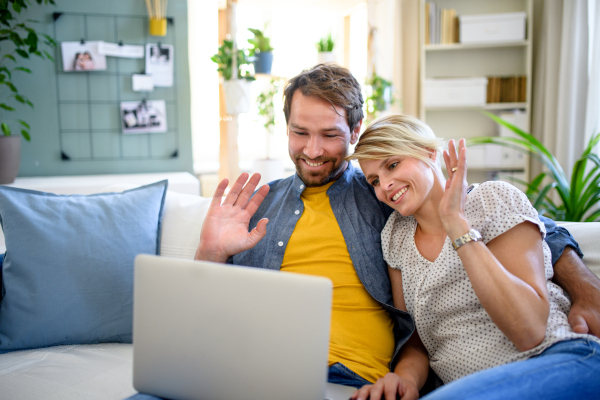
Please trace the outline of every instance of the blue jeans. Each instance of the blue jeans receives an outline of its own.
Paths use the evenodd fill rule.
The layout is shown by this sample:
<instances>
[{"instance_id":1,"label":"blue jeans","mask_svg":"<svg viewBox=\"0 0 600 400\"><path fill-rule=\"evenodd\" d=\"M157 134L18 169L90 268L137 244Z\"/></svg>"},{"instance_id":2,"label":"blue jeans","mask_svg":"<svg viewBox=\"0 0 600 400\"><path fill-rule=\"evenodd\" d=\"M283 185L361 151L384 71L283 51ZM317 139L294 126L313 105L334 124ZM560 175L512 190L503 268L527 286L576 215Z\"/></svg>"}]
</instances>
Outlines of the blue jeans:
<instances>
[{"instance_id":1,"label":"blue jeans","mask_svg":"<svg viewBox=\"0 0 600 400\"><path fill-rule=\"evenodd\" d=\"M328 378L328 382L331 383L338 384L346 386L351 386L357 388L361 388L363 385L371 383L352 371L341 363L337 363L329 367Z\"/></svg>"},{"instance_id":2,"label":"blue jeans","mask_svg":"<svg viewBox=\"0 0 600 400\"><path fill-rule=\"evenodd\" d=\"M469 375L441 387L423 398L423 400L459 399L464 400L476 399L495 400L506 400L519 399L536 400L597 399L600 395L600 345L595 342L583 339L576 339L557 343L547 349L539 355L526 360L503 365Z\"/></svg>"}]
</instances>

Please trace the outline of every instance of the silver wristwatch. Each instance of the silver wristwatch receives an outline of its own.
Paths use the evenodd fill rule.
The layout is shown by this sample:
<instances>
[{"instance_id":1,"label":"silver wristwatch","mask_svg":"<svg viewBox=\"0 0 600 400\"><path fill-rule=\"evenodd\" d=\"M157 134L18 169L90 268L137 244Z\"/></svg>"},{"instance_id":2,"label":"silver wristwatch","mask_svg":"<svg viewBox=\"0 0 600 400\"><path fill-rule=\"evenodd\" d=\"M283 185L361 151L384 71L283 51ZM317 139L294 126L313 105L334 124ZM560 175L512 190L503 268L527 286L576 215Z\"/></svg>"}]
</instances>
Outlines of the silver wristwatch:
<instances>
[{"instance_id":1,"label":"silver wristwatch","mask_svg":"<svg viewBox=\"0 0 600 400\"><path fill-rule=\"evenodd\" d=\"M468 233L458 238L452 243L454 247L456 250L463 245L469 242L474 241L479 241L483 240L481 235L478 231L474 229L470 229Z\"/></svg>"}]
</instances>

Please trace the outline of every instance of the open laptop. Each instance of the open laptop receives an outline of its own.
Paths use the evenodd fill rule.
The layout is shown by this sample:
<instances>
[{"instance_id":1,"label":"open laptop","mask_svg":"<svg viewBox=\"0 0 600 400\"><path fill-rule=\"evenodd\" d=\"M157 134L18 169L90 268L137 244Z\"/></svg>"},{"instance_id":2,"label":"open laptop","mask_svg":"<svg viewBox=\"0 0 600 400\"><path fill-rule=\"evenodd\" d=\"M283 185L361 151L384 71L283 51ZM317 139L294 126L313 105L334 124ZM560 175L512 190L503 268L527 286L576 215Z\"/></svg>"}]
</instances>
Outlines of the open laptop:
<instances>
[{"instance_id":1,"label":"open laptop","mask_svg":"<svg viewBox=\"0 0 600 400\"><path fill-rule=\"evenodd\" d=\"M133 385L139 392L170 399L243 400L347 400L355 390L350 387L326 383L332 295L332 282L326 278L205 262L201 262L146 255L140 255L135 259L133 338Z\"/></svg>"}]
</instances>

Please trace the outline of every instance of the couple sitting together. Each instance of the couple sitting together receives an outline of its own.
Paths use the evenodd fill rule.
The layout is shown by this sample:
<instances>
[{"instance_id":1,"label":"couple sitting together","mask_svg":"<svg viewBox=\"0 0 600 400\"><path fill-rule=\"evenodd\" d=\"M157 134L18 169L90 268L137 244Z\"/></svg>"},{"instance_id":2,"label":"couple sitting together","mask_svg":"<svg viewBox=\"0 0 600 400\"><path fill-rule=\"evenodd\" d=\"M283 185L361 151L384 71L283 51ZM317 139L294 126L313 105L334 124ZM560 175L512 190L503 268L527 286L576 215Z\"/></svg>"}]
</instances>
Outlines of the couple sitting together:
<instances>
[{"instance_id":1,"label":"couple sitting together","mask_svg":"<svg viewBox=\"0 0 600 400\"><path fill-rule=\"evenodd\" d=\"M427 393L426 399L511 399L592 398L600 394L600 339L593 335L600 335L600 281L583 265L578 245L565 229L538 215L524 194L507 183L493 182L467 187L467 152L463 138L457 144L450 140L447 152L428 126L413 117L397 115L376 119L358 139L363 117L361 87L347 69L332 65L319 65L290 80L286 87L284 106L289 142L289 153L296 166L296 175L255 189L261 176L241 174L222 203L227 181L220 182L204 223L196 259L324 276L334 281L329 360L329 382L357 387L352 399L415 399ZM449 178L445 180L440 163L442 152ZM357 158L361 171L348 162ZM357 144L354 153L349 155L349 144Z\"/></svg>"}]
</instances>

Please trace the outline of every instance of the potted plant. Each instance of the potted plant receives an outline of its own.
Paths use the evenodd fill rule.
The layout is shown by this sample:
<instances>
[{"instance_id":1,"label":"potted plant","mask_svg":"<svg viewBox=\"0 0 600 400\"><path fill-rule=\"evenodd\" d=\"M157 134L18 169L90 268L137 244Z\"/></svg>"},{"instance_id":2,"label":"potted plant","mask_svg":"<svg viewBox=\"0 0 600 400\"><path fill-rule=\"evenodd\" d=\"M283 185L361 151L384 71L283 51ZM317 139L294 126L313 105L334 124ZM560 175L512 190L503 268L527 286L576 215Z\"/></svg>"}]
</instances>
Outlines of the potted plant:
<instances>
[{"instance_id":1,"label":"potted plant","mask_svg":"<svg viewBox=\"0 0 600 400\"><path fill-rule=\"evenodd\" d=\"M52 48L56 46L54 39L49 36L35 30L31 25L34 21L18 22L16 18L22 10L27 9L29 1L23 0L5 0L0 2L0 42L8 41L10 45L1 45L0 50L0 85L3 85L6 94L0 101L0 184L13 183L17 175L20 161L21 135L26 141L30 141L30 125L22 119L11 120L7 117L7 113L15 111L18 106L25 105L33 108L33 104L27 97L20 93L13 80L13 74L22 72L31 74L31 70L21 65L23 60L35 56L53 61L53 57L45 50L41 49L42 44ZM34 0L39 4L55 4L54 0Z\"/></svg>"},{"instance_id":2,"label":"potted plant","mask_svg":"<svg viewBox=\"0 0 600 400\"><path fill-rule=\"evenodd\" d=\"M254 63L255 73L259 73L270 74L272 69L273 55L272 51L273 49L270 44L270 38L265 37L262 31L258 29L249 28L249 31L254 34L254 38L248 40L254 47L249 50L250 56L254 57Z\"/></svg>"},{"instance_id":3,"label":"potted plant","mask_svg":"<svg viewBox=\"0 0 600 400\"><path fill-rule=\"evenodd\" d=\"M484 112L489 117L514 132L520 138L504 137L478 137L467 139L467 145L473 145L491 143L509 147L531 154L543 163L548 172L542 172L530 182L515 181L522 184L527 188L526 193L533 205L540 215L544 215L558 221L566 221L585 222L600 221L600 211L598 207L600 203L600 158L592 151L600 142L600 133L593 136L581 156L574 164L570 183L561 166L551 152L544 147L535 137L493 114ZM558 194L559 202L555 202L551 196L554 191Z\"/></svg>"},{"instance_id":4,"label":"potted plant","mask_svg":"<svg viewBox=\"0 0 600 400\"><path fill-rule=\"evenodd\" d=\"M255 160L253 170L261 174L261 184L282 178L284 170L283 163L279 160L271 158L271 146L274 133L275 122L275 100L276 96L281 95L281 90L283 82L282 78L272 78L265 90L260 93L256 101L259 116L263 117L265 129L267 133L266 138L266 158Z\"/></svg>"},{"instance_id":5,"label":"potted plant","mask_svg":"<svg viewBox=\"0 0 600 400\"><path fill-rule=\"evenodd\" d=\"M248 112L250 107L250 82L255 79L245 67L250 64L248 57L247 51L243 49L238 49L236 60L237 79L232 79L233 75L233 40L224 40L217 53L211 57L212 62L217 63L218 67L217 71L221 72L224 80L223 84L225 95L227 113L231 115Z\"/></svg>"},{"instance_id":6,"label":"potted plant","mask_svg":"<svg viewBox=\"0 0 600 400\"><path fill-rule=\"evenodd\" d=\"M335 59L333 51L335 44L332 38L331 32L327 37L321 38L315 45L317 49L318 53L317 59L319 64L335 62Z\"/></svg>"},{"instance_id":7,"label":"potted plant","mask_svg":"<svg viewBox=\"0 0 600 400\"><path fill-rule=\"evenodd\" d=\"M368 96L366 97L367 115L367 122L374 120L380 112L388 110L390 106L394 103L394 99L392 95L392 83L389 81L379 76L374 72L371 77L366 81Z\"/></svg>"}]
</instances>

